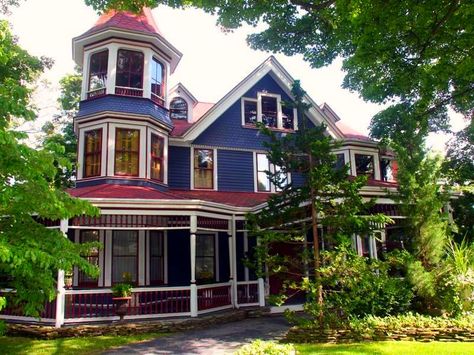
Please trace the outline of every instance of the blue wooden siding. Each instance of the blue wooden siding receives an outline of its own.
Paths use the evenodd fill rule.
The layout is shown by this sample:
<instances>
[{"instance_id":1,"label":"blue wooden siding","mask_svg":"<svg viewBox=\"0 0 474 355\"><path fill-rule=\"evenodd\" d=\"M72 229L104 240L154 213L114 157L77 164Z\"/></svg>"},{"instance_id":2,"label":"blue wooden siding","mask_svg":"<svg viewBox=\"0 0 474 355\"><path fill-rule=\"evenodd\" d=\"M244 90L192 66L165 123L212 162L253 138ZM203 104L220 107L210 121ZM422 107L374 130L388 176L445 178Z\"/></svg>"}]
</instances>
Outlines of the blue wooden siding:
<instances>
[{"instance_id":1,"label":"blue wooden siding","mask_svg":"<svg viewBox=\"0 0 474 355\"><path fill-rule=\"evenodd\" d=\"M254 192L253 160L253 152L241 151L218 150L217 156L218 190L221 191L247 191Z\"/></svg>"},{"instance_id":2,"label":"blue wooden siding","mask_svg":"<svg viewBox=\"0 0 474 355\"><path fill-rule=\"evenodd\" d=\"M170 188L181 189L190 189L190 148L186 147L169 146L168 153L168 185Z\"/></svg>"},{"instance_id":3,"label":"blue wooden siding","mask_svg":"<svg viewBox=\"0 0 474 355\"><path fill-rule=\"evenodd\" d=\"M298 187L304 186L303 185L305 181L305 178L303 174L299 173L292 173L291 176L293 186Z\"/></svg>"},{"instance_id":4,"label":"blue wooden siding","mask_svg":"<svg viewBox=\"0 0 474 355\"><path fill-rule=\"evenodd\" d=\"M262 143L266 138L262 136L257 129L247 128L242 127L241 104L241 98L231 105L225 112L198 137L194 140L193 144L199 144L217 146L252 149L263 149ZM269 93L280 94L282 99L290 102L290 98L286 94L271 76L267 74L244 95L244 97L253 98L257 98L257 92L266 91Z\"/></svg>"}]
</instances>

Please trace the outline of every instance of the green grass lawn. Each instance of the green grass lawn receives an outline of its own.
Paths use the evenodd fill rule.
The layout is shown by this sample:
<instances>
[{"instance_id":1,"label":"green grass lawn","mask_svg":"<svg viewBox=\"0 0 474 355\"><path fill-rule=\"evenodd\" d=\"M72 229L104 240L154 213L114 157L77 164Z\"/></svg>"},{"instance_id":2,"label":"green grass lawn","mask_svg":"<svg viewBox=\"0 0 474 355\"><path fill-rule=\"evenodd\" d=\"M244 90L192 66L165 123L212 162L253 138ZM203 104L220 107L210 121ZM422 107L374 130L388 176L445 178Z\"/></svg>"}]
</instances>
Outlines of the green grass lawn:
<instances>
[{"instance_id":1,"label":"green grass lawn","mask_svg":"<svg viewBox=\"0 0 474 355\"><path fill-rule=\"evenodd\" d=\"M457 342L457 343L434 342L428 343L404 341L398 342L390 341L384 342L371 342L365 343L343 344L300 344L295 346L299 354L378 354L382 355L389 354L406 355L417 354L443 355L452 354L474 354L474 343Z\"/></svg>"},{"instance_id":2,"label":"green grass lawn","mask_svg":"<svg viewBox=\"0 0 474 355\"><path fill-rule=\"evenodd\" d=\"M0 354L53 354L57 355L62 354L72 355L83 354L96 354L108 349L115 347L147 340L155 338L164 335L157 333L142 334L125 336L118 336L114 335L106 336L71 338L66 338L51 340L39 340L23 337L0 337Z\"/></svg>"}]
</instances>

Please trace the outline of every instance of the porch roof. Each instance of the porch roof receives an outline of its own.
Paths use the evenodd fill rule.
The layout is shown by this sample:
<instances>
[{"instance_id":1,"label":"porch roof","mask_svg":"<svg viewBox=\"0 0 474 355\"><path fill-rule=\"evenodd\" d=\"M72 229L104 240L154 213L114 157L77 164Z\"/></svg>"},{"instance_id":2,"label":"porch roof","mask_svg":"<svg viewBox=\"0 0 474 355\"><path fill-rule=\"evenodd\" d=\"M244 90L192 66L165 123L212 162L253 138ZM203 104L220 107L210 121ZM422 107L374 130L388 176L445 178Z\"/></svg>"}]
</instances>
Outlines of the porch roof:
<instances>
[{"instance_id":1,"label":"porch roof","mask_svg":"<svg viewBox=\"0 0 474 355\"><path fill-rule=\"evenodd\" d=\"M215 191L193 190L171 190L161 191L150 187L106 184L69 189L68 192L71 196L87 199L99 198L102 199L121 199L136 199L159 200L179 200L183 201L190 200L197 200L223 204L236 207L254 207L259 205L265 203L270 195L270 193L240 192Z\"/></svg>"}]
</instances>

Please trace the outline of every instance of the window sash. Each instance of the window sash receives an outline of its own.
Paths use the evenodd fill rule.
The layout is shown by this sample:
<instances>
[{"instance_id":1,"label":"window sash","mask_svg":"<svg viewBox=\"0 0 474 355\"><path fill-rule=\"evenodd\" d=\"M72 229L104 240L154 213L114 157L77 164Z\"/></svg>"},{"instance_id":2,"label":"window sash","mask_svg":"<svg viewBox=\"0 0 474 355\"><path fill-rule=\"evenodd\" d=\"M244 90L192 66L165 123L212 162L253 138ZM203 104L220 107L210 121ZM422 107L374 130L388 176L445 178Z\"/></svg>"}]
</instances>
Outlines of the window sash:
<instances>
[{"instance_id":1,"label":"window sash","mask_svg":"<svg viewBox=\"0 0 474 355\"><path fill-rule=\"evenodd\" d=\"M164 138L161 137L155 134L151 134L151 149L150 170L151 178L159 181L163 181L164 169L163 160L164 162Z\"/></svg>"},{"instance_id":2,"label":"window sash","mask_svg":"<svg viewBox=\"0 0 474 355\"><path fill-rule=\"evenodd\" d=\"M142 52L120 49L117 55L116 78L116 86L143 89L143 78L144 56Z\"/></svg>"},{"instance_id":3,"label":"window sash","mask_svg":"<svg viewBox=\"0 0 474 355\"><path fill-rule=\"evenodd\" d=\"M211 149L194 149L194 188L199 189L214 189L214 151Z\"/></svg>"},{"instance_id":4,"label":"window sash","mask_svg":"<svg viewBox=\"0 0 474 355\"><path fill-rule=\"evenodd\" d=\"M84 132L84 138L83 173L83 177L92 177L101 175L101 168L102 146L102 128L98 129L92 130Z\"/></svg>"},{"instance_id":5,"label":"window sash","mask_svg":"<svg viewBox=\"0 0 474 355\"><path fill-rule=\"evenodd\" d=\"M79 239L80 244L91 242L99 242L99 230L80 230ZM78 284L80 287L87 286L98 286L98 279L89 276L83 272L84 271L79 270L78 277ZM95 266L99 266L99 252L98 248L93 248L89 255L82 257Z\"/></svg>"},{"instance_id":6,"label":"window sash","mask_svg":"<svg viewBox=\"0 0 474 355\"><path fill-rule=\"evenodd\" d=\"M164 67L159 61L154 58L153 58L152 62L151 79L151 92L156 95L162 98L164 97Z\"/></svg>"},{"instance_id":7,"label":"window sash","mask_svg":"<svg viewBox=\"0 0 474 355\"><path fill-rule=\"evenodd\" d=\"M256 161L257 167L257 191L262 192L271 192L271 183L266 171L270 171L270 164L267 155L261 153L257 153Z\"/></svg>"},{"instance_id":8,"label":"window sash","mask_svg":"<svg viewBox=\"0 0 474 355\"><path fill-rule=\"evenodd\" d=\"M365 175L369 177L370 179L374 179L375 175L374 160L374 156L372 155L360 154L355 154L356 175L359 176Z\"/></svg>"},{"instance_id":9,"label":"window sash","mask_svg":"<svg viewBox=\"0 0 474 355\"><path fill-rule=\"evenodd\" d=\"M115 175L132 176L138 176L139 172L139 159L140 137L140 131L138 130L122 128L117 128L115 138Z\"/></svg>"},{"instance_id":10,"label":"window sash","mask_svg":"<svg viewBox=\"0 0 474 355\"><path fill-rule=\"evenodd\" d=\"M188 114L188 107L187 102L183 99L179 97L176 97L171 101L170 106L170 118L172 119L187 120Z\"/></svg>"},{"instance_id":11,"label":"window sash","mask_svg":"<svg viewBox=\"0 0 474 355\"><path fill-rule=\"evenodd\" d=\"M256 125L257 121L257 108L258 102L255 100L244 100L244 124L249 125Z\"/></svg>"},{"instance_id":12,"label":"window sash","mask_svg":"<svg viewBox=\"0 0 474 355\"><path fill-rule=\"evenodd\" d=\"M276 97L263 95L261 97L261 119L265 126L273 128L277 128L278 124L278 101Z\"/></svg>"},{"instance_id":13,"label":"window sash","mask_svg":"<svg viewBox=\"0 0 474 355\"><path fill-rule=\"evenodd\" d=\"M196 239L196 281L215 280L216 271L215 270L216 266L215 253L215 235L211 234L199 234Z\"/></svg>"},{"instance_id":14,"label":"window sash","mask_svg":"<svg viewBox=\"0 0 474 355\"><path fill-rule=\"evenodd\" d=\"M108 68L108 49L95 53L90 56L89 63L89 69L88 90L93 91L101 89L106 87L107 76Z\"/></svg>"},{"instance_id":15,"label":"window sash","mask_svg":"<svg viewBox=\"0 0 474 355\"><path fill-rule=\"evenodd\" d=\"M112 283L123 282L125 273L130 274L132 282L136 284L138 277L138 231L113 231L112 246Z\"/></svg>"}]
</instances>

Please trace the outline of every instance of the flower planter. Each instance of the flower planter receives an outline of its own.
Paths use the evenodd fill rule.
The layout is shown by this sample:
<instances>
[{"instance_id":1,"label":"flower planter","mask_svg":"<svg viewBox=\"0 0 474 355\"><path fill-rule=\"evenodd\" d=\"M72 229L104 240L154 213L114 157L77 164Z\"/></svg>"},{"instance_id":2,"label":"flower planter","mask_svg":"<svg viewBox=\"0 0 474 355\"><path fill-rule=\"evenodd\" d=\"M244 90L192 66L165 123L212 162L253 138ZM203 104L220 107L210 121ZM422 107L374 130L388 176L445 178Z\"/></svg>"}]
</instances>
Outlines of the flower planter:
<instances>
[{"instance_id":1,"label":"flower planter","mask_svg":"<svg viewBox=\"0 0 474 355\"><path fill-rule=\"evenodd\" d=\"M127 313L129 306L129 300L131 300L131 296L127 296L129 297L113 297L112 299L114 303L115 310L115 314L119 316L120 317L120 321L123 321L124 317Z\"/></svg>"}]
</instances>

